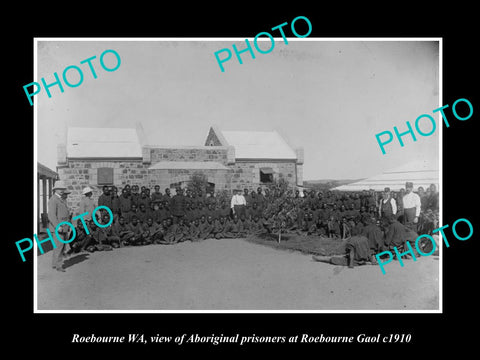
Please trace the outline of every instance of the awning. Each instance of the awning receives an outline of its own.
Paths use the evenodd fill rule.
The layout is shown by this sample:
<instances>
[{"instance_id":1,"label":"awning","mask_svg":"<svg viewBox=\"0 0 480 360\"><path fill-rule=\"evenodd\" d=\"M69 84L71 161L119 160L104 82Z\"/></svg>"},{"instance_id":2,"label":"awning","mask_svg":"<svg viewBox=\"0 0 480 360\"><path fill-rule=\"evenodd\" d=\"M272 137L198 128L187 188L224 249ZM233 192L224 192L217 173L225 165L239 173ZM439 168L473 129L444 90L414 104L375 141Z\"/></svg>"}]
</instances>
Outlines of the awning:
<instances>
[{"instance_id":1,"label":"awning","mask_svg":"<svg viewBox=\"0 0 480 360\"><path fill-rule=\"evenodd\" d=\"M56 180L57 178L58 180L58 174L54 171L50 169L42 164L38 162L37 163L37 173L39 177L51 178Z\"/></svg>"},{"instance_id":2,"label":"awning","mask_svg":"<svg viewBox=\"0 0 480 360\"><path fill-rule=\"evenodd\" d=\"M263 167L259 169L263 174L267 175L268 174L274 174L274 172L272 168L268 167Z\"/></svg>"}]
</instances>

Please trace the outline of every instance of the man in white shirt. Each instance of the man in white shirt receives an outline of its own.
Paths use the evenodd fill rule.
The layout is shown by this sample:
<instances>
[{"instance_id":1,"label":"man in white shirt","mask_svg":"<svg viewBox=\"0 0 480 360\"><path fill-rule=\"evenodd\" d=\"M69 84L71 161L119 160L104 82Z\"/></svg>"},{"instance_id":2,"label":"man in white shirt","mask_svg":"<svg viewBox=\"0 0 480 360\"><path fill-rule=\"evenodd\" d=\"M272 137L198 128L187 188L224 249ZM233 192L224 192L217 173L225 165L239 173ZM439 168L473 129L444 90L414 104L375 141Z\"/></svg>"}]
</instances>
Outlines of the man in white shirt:
<instances>
[{"instance_id":1,"label":"man in white shirt","mask_svg":"<svg viewBox=\"0 0 480 360\"><path fill-rule=\"evenodd\" d=\"M403 199L404 213L405 225L414 231L418 231L417 230L418 219L421 211L421 202L420 198L417 194L413 192L413 182L406 182L406 193Z\"/></svg>"},{"instance_id":2,"label":"man in white shirt","mask_svg":"<svg viewBox=\"0 0 480 360\"><path fill-rule=\"evenodd\" d=\"M83 189L82 194L84 195L80 201L79 204L76 214L77 216L86 212L88 213L84 218L87 223L90 219L91 221L93 211L96 207L95 201L92 199L93 190L89 187L88 186ZM75 225L81 220L77 220L75 224L73 225Z\"/></svg>"},{"instance_id":3,"label":"man in white shirt","mask_svg":"<svg viewBox=\"0 0 480 360\"><path fill-rule=\"evenodd\" d=\"M246 217L246 200L244 196L242 194L240 190L234 190L234 194L231 200L231 208L234 215L237 215L238 218L241 218L242 214Z\"/></svg>"}]
</instances>

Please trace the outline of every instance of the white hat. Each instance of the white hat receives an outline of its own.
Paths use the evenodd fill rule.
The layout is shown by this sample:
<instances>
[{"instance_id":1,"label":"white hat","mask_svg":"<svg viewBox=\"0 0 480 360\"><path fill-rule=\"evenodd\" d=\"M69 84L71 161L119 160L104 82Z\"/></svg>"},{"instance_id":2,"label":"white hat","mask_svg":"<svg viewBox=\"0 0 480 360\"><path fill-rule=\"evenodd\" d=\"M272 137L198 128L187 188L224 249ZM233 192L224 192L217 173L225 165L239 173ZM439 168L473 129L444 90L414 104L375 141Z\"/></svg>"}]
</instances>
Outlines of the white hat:
<instances>
[{"instance_id":1,"label":"white hat","mask_svg":"<svg viewBox=\"0 0 480 360\"><path fill-rule=\"evenodd\" d=\"M52 189L52 190L56 190L58 189L63 190L61 189L66 190L67 188L63 181L59 180L57 181L56 181Z\"/></svg>"},{"instance_id":2,"label":"white hat","mask_svg":"<svg viewBox=\"0 0 480 360\"><path fill-rule=\"evenodd\" d=\"M93 192L93 190L88 186L86 187L82 190L82 194L84 195L90 192Z\"/></svg>"}]
</instances>

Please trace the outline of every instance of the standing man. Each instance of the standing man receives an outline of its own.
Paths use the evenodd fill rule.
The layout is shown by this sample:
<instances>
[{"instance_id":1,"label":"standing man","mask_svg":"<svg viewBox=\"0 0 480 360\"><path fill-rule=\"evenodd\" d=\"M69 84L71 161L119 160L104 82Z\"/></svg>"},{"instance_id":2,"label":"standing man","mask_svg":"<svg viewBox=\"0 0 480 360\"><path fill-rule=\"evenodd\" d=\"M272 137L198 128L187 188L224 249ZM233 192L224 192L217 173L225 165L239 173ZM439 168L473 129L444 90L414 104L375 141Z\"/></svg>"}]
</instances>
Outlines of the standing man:
<instances>
[{"instance_id":1,"label":"standing man","mask_svg":"<svg viewBox=\"0 0 480 360\"><path fill-rule=\"evenodd\" d=\"M83 196L84 195L80 201L76 216L82 214L86 212L88 213L84 218L84 219L89 221L92 217L91 216L95 207L95 202L92 198L93 191L90 187L86 186L82 191ZM78 222L80 220L77 220L77 224Z\"/></svg>"},{"instance_id":2,"label":"standing man","mask_svg":"<svg viewBox=\"0 0 480 360\"><path fill-rule=\"evenodd\" d=\"M257 188L256 200L258 208L262 211L264 210L266 201L265 197L262 192L262 188L260 187Z\"/></svg>"},{"instance_id":3,"label":"standing man","mask_svg":"<svg viewBox=\"0 0 480 360\"><path fill-rule=\"evenodd\" d=\"M391 196L390 188L389 187L385 187L382 199L380 200L378 212L379 214L379 218L390 218L391 216L395 216L397 212L397 207L395 199Z\"/></svg>"},{"instance_id":4,"label":"standing man","mask_svg":"<svg viewBox=\"0 0 480 360\"><path fill-rule=\"evenodd\" d=\"M154 187L154 191L151 195L151 202L155 203L153 204L158 204L162 201L163 197L163 195L160 190L160 186L159 185L155 185Z\"/></svg>"},{"instance_id":5,"label":"standing man","mask_svg":"<svg viewBox=\"0 0 480 360\"><path fill-rule=\"evenodd\" d=\"M114 215L114 221L117 221L119 216L121 212L120 199L118 195L118 190L116 186L112 186L111 193L112 197L111 198L111 210Z\"/></svg>"},{"instance_id":6,"label":"standing man","mask_svg":"<svg viewBox=\"0 0 480 360\"><path fill-rule=\"evenodd\" d=\"M162 196L162 201L164 205L165 208L168 209L170 208L170 204L172 197L171 198L171 193L170 188L165 188L163 198Z\"/></svg>"},{"instance_id":7,"label":"standing man","mask_svg":"<svg viewBox=\"0 0 480 360\"><path fill-rule=\"evenodd\" d=\"M241 194L241 190L234 190L234 194L231 200L231 207L233 214L237 216L239 219L242 215L246 217L246 201L245 197Z\"/></svg>"},{"instance_id":8,"label":"standing man","mask_svg":"<svg viewBox=\"0 0 480 360\"><path fill-rule=\"evenodd\" d=\"M421 202L420 198L417 194L413 192L413 182L406 182L406 193L403 198L404 214L405 225L412 230L416 232L417 230L418 219L421 211Z\"/></svg>"},{"instance_id":9,"label":"standing man","mask_svg":"<svg viewBox=\"0 0 480 360\"><path fill-rule=\"evenodd\" d=\"M66 187L62 181L56 181L56 182L53 188L54 193L48 203L48 209L49 229L53 236L55 236L55 230L58 224L70 220L70 213L67 204L67 197L70 192ZM59 241L54 248L52 252L52 267L58 271L65 272L63 265L63 260L65 245L65 243ZM58 234L65 240L69 239L71 228L65 224L58 229Z\"/></svg>"},{"instance_id":10,"label":"standing man","mask_svg":"<svg viewBox=\"0 0 480 360\"><path fill-rule=\"evenodd\" d=\"M252 206L252 198L247 188L245 188L244 191L244 195L243 195L245 199L246 203L246 209L249 210Z\"/></svg>"},{"instance_id":11,"label":"standing man","mask_svg":"<svg viewBox=\"0 0 480 360\"><path fill-rule=\"evenodd\" d=\"M106 206L111 209L112 201L109 188L106 184L102 189L103 193L99 196L98 201L98 206Z\"/></svg>"},{"instance_id":12,"label":"standing man","mask_svg":"<svg viewBox=\"0 0 480 360\"><path fill-rule=\"evenodd\" d=\"M178 224L180 220L184 218L186 213L186 200L183 194L183 190L180 186L176 188L176 193L171 199L170 206L170 210L171 214L173 217L173 222L174 224Z\"/></svg>"}]
</instances>

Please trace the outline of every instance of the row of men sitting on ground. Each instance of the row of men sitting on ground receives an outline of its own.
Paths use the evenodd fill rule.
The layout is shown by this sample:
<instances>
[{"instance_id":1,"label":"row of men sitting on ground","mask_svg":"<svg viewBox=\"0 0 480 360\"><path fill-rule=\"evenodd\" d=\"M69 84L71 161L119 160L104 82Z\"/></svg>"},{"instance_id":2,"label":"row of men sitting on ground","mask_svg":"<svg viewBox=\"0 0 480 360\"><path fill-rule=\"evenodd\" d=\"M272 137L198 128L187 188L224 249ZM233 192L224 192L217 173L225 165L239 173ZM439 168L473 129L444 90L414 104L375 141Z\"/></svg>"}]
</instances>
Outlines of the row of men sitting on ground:
<instances>
[{"instance_id":1,"label":"row of men sitting on ground","mask_svg":"<svg viewBox=\"0 0 480 360\"><path fill-rule=\"evenodd\" d=\"M242 211L232 215L232 209L223 201L218 202L208 201L205 209L203 201L187 201L180 188L174 197L155 202L150 201L148 210L143 202L130 202L130 211L114 211L115 222L107 228L99 228L90 220L91 232L86 234L81 225L77 227L77 239L72 245L74 251L87 250L92 251L128 245L159 244L172 244L187 240L194 241L210 238L234 238L278 232L346 238L362 233L362 229L371 223L381 231L387 224L379 224L377 218L388 218L385 214L378 213L378 209L372 205L368 210L362 204L358 210L352 201L348 209L342 204L338 210L336 202L329 203L323 202L320 208L317 202L310 200L313 196L301 198L280 193L276 196L266 196L258 192L258 197L270 200L261 203L253 202ZM181 214L171 211L173 199L178 195L184 198L184 208ZM109 214L103 213L105 223L109 221ZM382 242L377 239L378 247L383 248ZM402 221L402 214L393 217ZM102 195L109 196L107 187ZM104 205L99 197L99 205ZM340 199L337 193L332 195ZM351 196L343 196L346 200ZM332 196L330 191L326 196Z\"/></svg>"}]
</instances>

